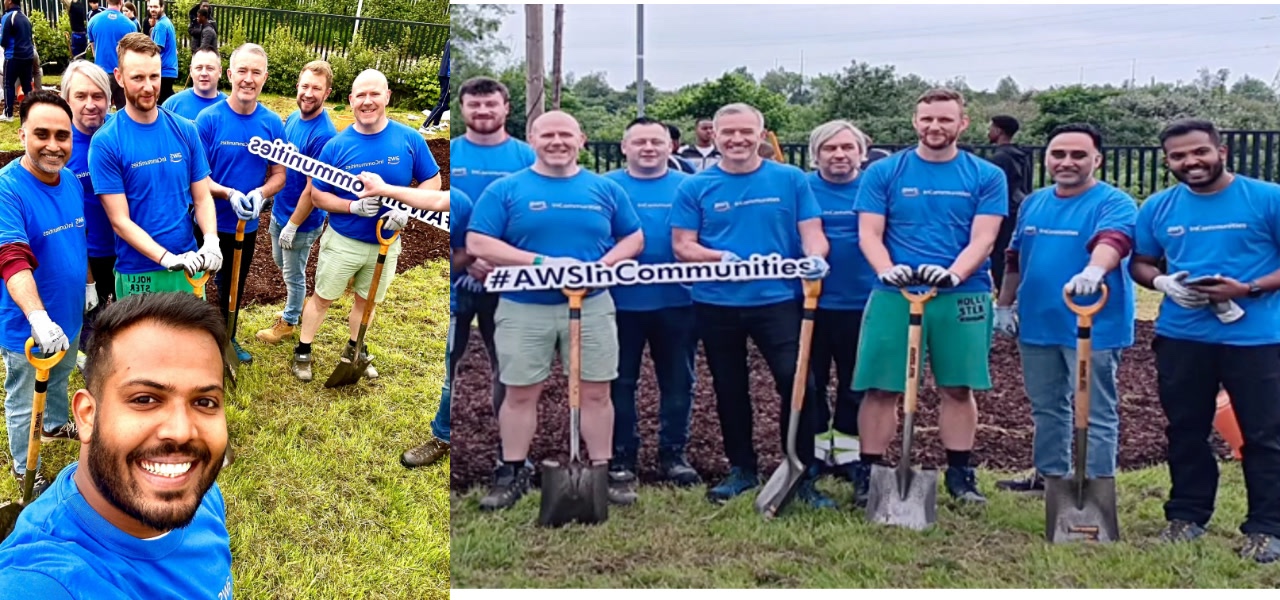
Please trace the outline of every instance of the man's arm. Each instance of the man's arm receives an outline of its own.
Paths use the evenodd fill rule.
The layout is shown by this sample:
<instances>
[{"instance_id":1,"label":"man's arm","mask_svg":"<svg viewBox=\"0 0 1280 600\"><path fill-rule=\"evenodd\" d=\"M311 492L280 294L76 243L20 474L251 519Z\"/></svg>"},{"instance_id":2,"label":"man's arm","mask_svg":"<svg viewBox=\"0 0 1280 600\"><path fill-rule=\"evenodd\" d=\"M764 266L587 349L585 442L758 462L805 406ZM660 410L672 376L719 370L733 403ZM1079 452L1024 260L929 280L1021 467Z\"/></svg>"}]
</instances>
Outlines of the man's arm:
<instances>
[{"instance_id":1,"label":"man's arm","mask_svg":"<svg viewBox=\"0 0 1280 600\"><path fill-rule=\"evenodd\" d=\"M308 176L307 183L299 197L297 205L289 218L289 222L296 226L300 226L308 218L311 213L313 208L312 197L313 190L312 179Z\"/></svg>"},{"instance_id":2,"label":"man's arm","mask_svg":"<svg viewBox=\"0 0 1280 600\"><path fill-rule=\"evenodd\" d=\"M678 260L684 262L720 262L727 251L716 250L708 248L699 242L698 231L689 229L672 227L672 236L673 252Z\"/></svg>"},{"instance_id":3,"label":"man's arm","mask_svg":"<svg viewBox=\"0 0 1280 600\"><path fill-rule=\"evenodd\" d=\"M192 183L190 189L194 204L196 221L204 236L214 235L217 231L217 222L216 211L210 189L212 181L208 176L203 179Z\"/></svg>"},{"instance_id":4,"label":"man's arm","mask_svg":"<svg viewBox=\"0 0 1280 600\"><path fill-rule=\"evenodd\" d=\"M1160 265L1161 259L1157 257L1146 256L1135 253L1131 258L1129 271L1134 282L1148 289L1155 290L1153 281L1156 277L1164 274Z\"/></svg>"},{"instance_id":5,"label":"man's arm","mask_svg":"<svg viewBox=\"0 0 1280 600\"><path fill-rule=\"evenodd\" d=\"M608 251L599 261L605 264L612 266L623 260L631 259L639 255L643 249L644 239L642 229L636 229L634 232L623 237L616 242L613 248Z\"/></svg>"},{"instance_id":6,"label":"man's arm","mask_svg":"<svg viewBox=\"0 0 1280 600\"><path fill-rule=\"evenodd\" d=\"M118 194L100 194L99 197L115 234L144 256L159 264L167 250L156 242L148 233L134 222L131 218L125 193Z\"/></svg>"},{"instance_id":7,"label":"man's arm","mask_svg":"<svg viewBox=\"0 0 1280 600\"><path fill-rule=\"evenodd\" d=\"M28 316L35 311L46 310L40 297L34 280L33 271L29 268L13 274L5 279L6 288L24 315Z\"/></svg>"},{"instance_id":8,"label":"man's arm","mask_svg":"<svg viewBox=\"0 0 1280 600\"><path fill-rule=\"evenodd\" d=\"M818 256L827 257L830 250L829 240L825 235L820 217L802 221L798 224L798 228L802 243L803 251L805 256Z\"/></svg>"},{"instance_id":9,"label":"man's arm","mask_svg":"<svg viewBox=\"0 0 1280 600\"><path fill-rule=\"evenodd\" d=\"M449 192L439 190L441 179L440 174L420 183L415 187L399 186L388 184L376 173L368 172L362 172L356 177L365 184L364 190L356 195L360 198L365 198L371 196L380 196L392 198L410 207L433 212L449 212Z\"/></svg>"},{"instance_id":10,"label":"man's arm","mask_svg":"<svg viewBox=\"0 0 1280 600\"><path fill-rule=\"evenodd\" d=\"M893 268L894 264L883 240L886 220L885 215L867 212L860 212L859 217L859 247L870 265L876 273L883 273Z\"/></svg>"},{"instance_id":11,"label":"man's arm","mask_svg":"<svg viewBox=\"0 0 1280 600\"><path fill-rule=\"evenodd\" d=\"M340 198L333 193L320 190L313 188L310 197L311 201L314 206L331 213L340 214L350 214L353 202Z\"/></svg>"},{"instance_id":12,"label":"man's arm","mask_svg":"<svg viewBox=\"0 0 1280 600\"><path fill-rule=\"evenodd\" d=\"M485 260L497 266L523 266L532 265L535 259L541 255L519 249L497 238L472 231L467 233L466 242L466 251L477 258Z\"/></svg>"},{"instance_id":13,"label":"man's arm","mask_svg":"<svg viewBox=\"0 0 1280 600\"><path fill-rule=\"evenodd\" d=\"M975 218L971 227L970 242L950 266L949 270L957 275L961 281L966 280L974 274L989 257L994 247L996 237L998 236L1000 225L1004 218L1003 216L979 214Z\"/></svg>"},{"instance_id":14,"label":"man's arm","mask_svg":"<svg viewBox=\"0 0 1280 600\"><path fill-rule=\"evenodd\" d=\"M259 189L264 198L268 198L274 196L284 187L286 179L286 170L284 166L276 163L270 163L268 169L268 175L263 185Z\"/></svg>"}]
</instances>

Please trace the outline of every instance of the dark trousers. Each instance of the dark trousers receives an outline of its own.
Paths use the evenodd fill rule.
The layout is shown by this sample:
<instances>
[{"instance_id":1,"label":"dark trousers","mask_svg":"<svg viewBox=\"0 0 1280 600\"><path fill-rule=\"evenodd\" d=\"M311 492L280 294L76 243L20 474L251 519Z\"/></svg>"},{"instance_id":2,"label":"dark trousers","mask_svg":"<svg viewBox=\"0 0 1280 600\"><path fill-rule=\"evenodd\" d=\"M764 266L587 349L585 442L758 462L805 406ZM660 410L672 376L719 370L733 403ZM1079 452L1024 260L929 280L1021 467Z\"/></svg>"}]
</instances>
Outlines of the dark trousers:
<instances>
[{"instance_id":1,"label":"dark trousers","mask_svg":"<svg viewBox=\"0 0 1280 600\"><path fill-rule=\"evenodd\" d=\"M425 122L426 127L434 126L439 124L444 112L448 109L450 96L449 77L439 77L441 93L439 100Z\"/></svg>"},{"instance_id":2,"label":"dark trousers","mask_svg":"<svg viewBox=\"0 0 1280 600\"><path fill-rule=\"evenodd\" d=\"M230 307L231 275L234 256L235 232L228 233L218 232L219 244L223 259L222 268L215 274L215 279L219 292L219 307L225 322L229 317ZM252 260L256 243L256 232L244 234L237 286L236 308L238 312L244 293L244 287Z\"/></svg>"},{"instance_id":3,"label":"dark trousers","mask_svg":"<svg viewBox=\"0 0 1280 600\"><path fill-rule=\"evenodd\" d=\"M712 377L726 455L731 465L753 471L758 470L757 457L753 445L753 422L747 340L753 341L766 362L780 397L780 440L785 453L788 426L790 421L791 387L796 373L802 305L798 300L762 306L742 308L695 304L696 324ZM802 463L811 467L816 461L814 450L815 391L812 377L806 373L805 397L797 434L797 452Z\"/></svg>"},{"instance_id":4,"label":"dark trousers","mask_svg":"<svg viewBox=\"0 0 1280 600\"><path fill-rule=\"evenodd\" d=\"M636 405L636 396L644 348L648 345L660 393L660 409L659 454L661 462L682 456L689 439L695 375L694 367L697 341L693 306L686 306L649 311L617 311L616 318L619 348L618 378L611 383L611 396L614 409L614 462L634 472L640 443Z\"/></svg>"},{"instance_id":5,"label":"dark trousers","mask_svg":"<svg viewBox=\"0 0 1280 600\"><path fill-rule=\"evenodd\" d=\"M17 95L15 91L15 84L20 83L24 95L28 95L32 92L34 59L6 59L5 64L4 83L5 87L4 94L5 101L4 116L11 117L15 115L14 107Z\"/></svg>"},{"instance_id":6,"label":"dark trousers","mask_svg":"<svg viewBox=\"0 0 1280 600\"><path fill-rule=\"evenodd\" d=\"M499 298L499 294L477 293L455 288L458 310L452 313L456 320L452 350L447 360L449 372L456 374L456 368L466 353L470 336L472 321L477 319L482 339L488 355L490 368L492 375L491 393L494 419L498 418L499 412L505 393L505 386L501 383L494 335L496 327L494 317ZM502 461L501 442L499 441L498 461Z\"/></svg>"},{"instance_id":7,"label":"dark trousers","mask_svg":"<svg viewBox=\"0 0 1280 600\"><path fill-rule=\"evenodd\" d=\"M111 104L118 110L122 110L124 109L126 97L125 96L124 89L115 81L114 77L109 75L109 82L111 89Z\"/></svg>"},{"instance_id":8,"label":"dark trousers","mask_svg":"<svg viewBox=\"0 0 1280 600\"><path fill-rule=\"evenodd\" d=\"M83 351L87 348L93 329L93 322L101 311L113 300L114 292L114 265L116 261L115 255L106 257L88 257L88 265L95 282L94 286L97 293L99 304L85 316L83 328L80 336L79 349Z\"/></svg>"},{"instance_id":9,"label":"dark trousers","mask_svg":"<svg viewBox=\"0 0 1280 600\"><path fill-rule=\"evenodd\" d=\"M161 104L174 94L174 85L177 79L176 77L162 77L160 93L157 103Z\"/></svg>"},{"instance_id":10,"label":"dark trousers","mask_svg":"<svg viewBox=\"0 0 1280 600\"><path fill-rule=\"evenodd\" d=\"M854 436L858 436L858 413L863 394L852 390L854 369L863 311L859 310L820 309L816 310L810 360L810 370L813 376L817 400L815 407L816 425L819 433L832 426L839 432ZM835 398L834 422L827 396L832 361L836 368L837 387Z\"/></svg>"},{"instance_id":11,"label":"dark trousers","mask_svg":"<svg viewBox=\"0 0 1280 600\"><path fill-rule=\"evenodd\" d=\"M1159 397L1167 419L1168 461L1172 484L1170 497L1165 506L1166 520L1186 520L1205 526L1213 514L1219 474L1217 463L1209 442L1216 410L1216 400L1220 384L1230 397L1244 442L1242 464L1246 487L1248 511L1241 532L1280 535L1280 345L1249 347L1220 345L1158 337L1152 343L1157 359Z\"/></svg>"}]
</instances>

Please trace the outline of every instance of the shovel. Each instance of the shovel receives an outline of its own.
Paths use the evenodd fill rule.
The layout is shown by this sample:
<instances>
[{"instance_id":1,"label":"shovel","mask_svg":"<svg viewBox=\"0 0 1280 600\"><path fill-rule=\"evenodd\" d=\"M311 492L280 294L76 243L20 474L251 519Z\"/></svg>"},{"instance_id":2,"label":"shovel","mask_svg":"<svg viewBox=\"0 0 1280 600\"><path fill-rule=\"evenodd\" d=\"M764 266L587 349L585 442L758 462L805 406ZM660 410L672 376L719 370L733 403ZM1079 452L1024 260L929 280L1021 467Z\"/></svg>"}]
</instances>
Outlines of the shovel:
<instances>
[{"instance_id":1,"label":"shovel","mask_svg":"<svg viewBox=\"0 0 1280 600\"><path fill-rule=\"evenodd\" d=\"M800 342L796 373L793 379L790 418L788 424L787 455L759 493L755 503L756 510L767 520L771 519L791 501L806 469L796 450L796 441L809 365L810 346L814 322L814 316L821 290L821 280L807 281L803 284L805 293L803 319L801 323Z\"/></svg>"},{"instance_id":2,"label":"shovel","mask_svg":"<svg viewBox=\"0 0 1280 600\"><path fill-rule=\"evenodd\" d=\"M246 221L238 219L234 245L232 268L229 288L228 292L227 343L224 349L224 371L230 383L230 387L234 389L237 382L236 365L240 362L231 341L234 339L238 320L237 301L240 266Z\"/></svg>"},{"instance_id":3,"label":"shovel","mask_svg":"<svg viewBox=\"0 0 1280 600\"><path fill-rule=\"evenodd\" d=\"M28 338L25 349L27 359L36 368L36 377L32 411L30 437L25 475L23 483L23 498L21 503L7 503L0 507L0 540L6 539L13 531L22 510L31 503L38 466L39 453L41 448L41 438L46 400L47 384L51 371L63 358L65 351L60 351L48 358L37 358L32 355L31 351L35 344L34 339Z\"/></svg>"},{"instance_id":4,"label":"shovel","mask_svg":"<svg viewBox=\"0 0 1280 600\"><path fill-rule=\"evenodd\" d=\"M558 527L574 521L586 524L597 524L608 520L608 475L606 465L590 465L582 463L579 450L580 424L581 308L586 289L565 289L564 293L569 299L570 360L569 365L570 451L569 465L563 466L554 461L545 461L543 465L541 505L538 524L545 527Z\"/></svg>"},{"instance_id":5,"label":"shovel","mask_svg":"<svg viewBox=\"0 0 1280 600\"><path fill-rule=\"evenodd\" d=\"M198 297L203 299L204 297L206 284L211 272L205 271L201 277L193 279L191 276L184 271L188 282L192 285L194 294Z\"/></svg>"},{"instance_id":6,"label":"shovel","mask_svg":"<svg viewBox=\"0 0 1280 600\"><path fill-rule=\"evenodd\" d=\"M1090 396L1092 343L1091 339L1092 317L1104 306L1109 294L1105 283L1101 288L1101 298L1090 306L1081 306L1074 303L1068 292L1064 291L1065 302L1077 316L1077 365L1075 399L1074 477L1047 477L1045 482L1046 537L1052 544L1076 541L1113 542L1119 539L1116 490L1114 478L1086 479Z\"/></svg>"},{"instance_id":7,"label":"shovel","mask_svg":"<svg viewBox=\"0 0 1280 600\"><path fill-rule=\"evenodd\" d=\"M390 238L384 238L381 233L385 219L379 219L376 231L377 239L379 243L379 254L362 315L361 323L354 351L349 348L344 351L339 363L325 384L326 389L356 384L364 374L371 359L362 358L361 350L373 308L388 250L399 235L399 231L394 232Z\"/></svg>"},{"instance_id":8,"label":"shovel","mask_svg":"<svg viewBox=\"0 0 1280 600\"><path fill-rule=\"evenodd\" d=\"M911 293L904 288L901 292L910 303L907 366L904 398L903 445L898 467L894 468L872 465L867 511L868 518L871 522L922 530L936 523L937 485L938 475L936 470L914 470L911 466L911 450L913 434L913 424L919 391L922 337L922 324L925 304L937 294L936 287L922 294Z\"/></svg>"}]
</instances>

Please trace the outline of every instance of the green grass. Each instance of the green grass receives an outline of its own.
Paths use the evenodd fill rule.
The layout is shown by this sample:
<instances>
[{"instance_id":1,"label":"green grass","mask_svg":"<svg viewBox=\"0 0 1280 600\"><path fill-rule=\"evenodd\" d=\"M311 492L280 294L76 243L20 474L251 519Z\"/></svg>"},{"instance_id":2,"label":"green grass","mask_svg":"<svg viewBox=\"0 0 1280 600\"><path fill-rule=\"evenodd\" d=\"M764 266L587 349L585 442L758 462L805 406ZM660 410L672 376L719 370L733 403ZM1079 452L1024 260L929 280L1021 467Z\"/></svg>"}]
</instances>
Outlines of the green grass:
<instances>
[{"instance_id":1,"label":"green grass","mask_svg":"<svg viewBox=\"0 0 1280 600\"><path fill-rule=\"evenodd\" d=\"M924 533L873 525L851 507L852 486L826 478L818 485L841 504L840 511L820 511L793 503L778 519L767 523L753 511L753 493L716 508L704 499L705 488L682 490L656 486L641 488L640 502L630 507L612 507L608 522L591 528L575 525L557 530L535 526L540 497L535 490L508 512L480 514L477 503L483 490L452 499L452 575L455 588L1031 588L1275 588L1280 586L1280 565L1256 565L1237 556L1243 538L1236 531L1245 513L1245 494L1239 464L1224 464L1217 512L1206 537L1194 545L1167 546L1154 541L1163 523L1162 503L1169 486L1164 468L1125 473L1119 477L1121 543L1100 546L1047 544L1043 536L1044 511L1042 499L993 491L996 474L981 472L979 483L991 502L983 509L958 509L939 491L938 526Z\"/></svg>"},{"instance_id":2,"label":"green grass","mask_svg":"<svg viewBox=\"0 0 1280 600\"><path fill-rule=\"evenodd\" d=\"M288 373L292 342L269 347L252 338L255 331L270 326L282 305L252 307L240 313L239 340L255 356L252 365L240 365L238 388L227 396L227 419L236 462L220 474L219 483L227 500L236 598L287 599L311 598L446 599L449 591L448 459L426 469L405 470L399 463L400 452L426 441L443 385L448 290L447 264L438 260L398 275L366 336L381 377L338 390L323 387L347 338L346 317L352 304L350 295L334 303L314 344L314 381L303 385ZM77 458L78 445L63 442L43 446L44 472L48 478ZM13 478L0 476L0 499L7 501L21 496ZM72 375L71 390L83 385L77 371ZM0 435L5 459L9 459L7 435Z\"/></svg>"}]
</instances>

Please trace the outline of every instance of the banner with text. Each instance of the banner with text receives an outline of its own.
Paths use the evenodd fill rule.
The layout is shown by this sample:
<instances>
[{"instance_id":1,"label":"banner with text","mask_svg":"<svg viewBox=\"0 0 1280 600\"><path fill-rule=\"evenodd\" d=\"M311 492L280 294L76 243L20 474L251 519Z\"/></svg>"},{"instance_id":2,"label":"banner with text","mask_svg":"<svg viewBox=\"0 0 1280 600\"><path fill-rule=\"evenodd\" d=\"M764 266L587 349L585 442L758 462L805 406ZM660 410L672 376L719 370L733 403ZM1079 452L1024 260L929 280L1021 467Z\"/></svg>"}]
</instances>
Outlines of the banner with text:
<instances>
[{"instance_id":1,"label":"banner with text","mask_svg":"<svg viewBox=\"0 0 1280 600\"><path fill-rule=\"evenodd\" d=\"M490 292L508 292L576 288L601 288L622 285L682 284L708 282L734 282L779 279L797 279L813 266L809 258L783 258L777 254L752 256L740 262L703 262L642 264L632 259L622 261L612 266L597 262L563 264L496 267L485 279L484 288Z\"/></svg>"}]
</instances>

